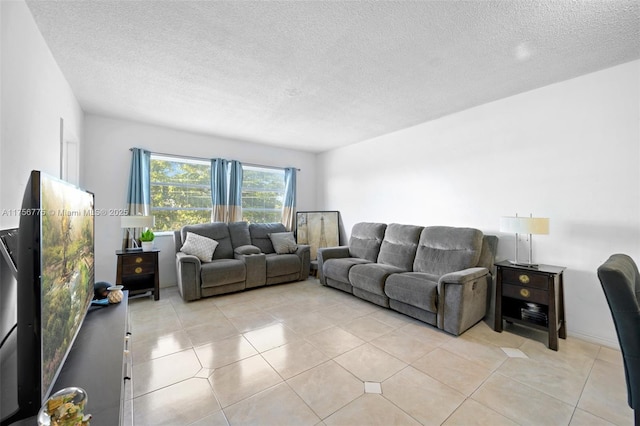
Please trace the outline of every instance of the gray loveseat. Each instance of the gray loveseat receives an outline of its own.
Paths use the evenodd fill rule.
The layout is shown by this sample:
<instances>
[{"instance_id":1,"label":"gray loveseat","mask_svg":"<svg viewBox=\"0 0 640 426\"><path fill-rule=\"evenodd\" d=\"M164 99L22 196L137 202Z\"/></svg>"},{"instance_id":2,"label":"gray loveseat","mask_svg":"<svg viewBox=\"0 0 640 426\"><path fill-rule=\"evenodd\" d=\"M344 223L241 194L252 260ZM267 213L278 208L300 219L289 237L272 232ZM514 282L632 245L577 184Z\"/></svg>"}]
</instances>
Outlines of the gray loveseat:
<instances>
[{"instance_id":1,"label":"gray loveseat","mask_svg":"<svg viewBox=\"0 0 640 426\"><path fill-rule=\"evenodd\" d=\"M245 222L222 223L216 222L185 226L174 234L178 288L182 298L186 301L268 285L308 279L310 268L310 246L298 244L293 253L277 254L268 234L286 232L285 226L279 223L261 224L249 224ZM181 249L187 238L187 233L193 233L213 240L218 243L213 252L213 259L209 262L204 262L197 256L183 253Z\"/></svg>"},{"instance_id":2,"label":"gray loveseat","mask_svg":"<svg viewBox=\"0 0 640 426\"><path fill-rule=\"evenodd\" d=\"M440 226L423 227L412 225L373 223L358 223L353 227L348 246L319 249L318 258L319 279L323 285L334 287L381 306L387 307L435 326L452 334L459 335L482 319L486 314L492 286L492 274L498 237L485 235L478 229Z\"/></svg>"}]
</instances>

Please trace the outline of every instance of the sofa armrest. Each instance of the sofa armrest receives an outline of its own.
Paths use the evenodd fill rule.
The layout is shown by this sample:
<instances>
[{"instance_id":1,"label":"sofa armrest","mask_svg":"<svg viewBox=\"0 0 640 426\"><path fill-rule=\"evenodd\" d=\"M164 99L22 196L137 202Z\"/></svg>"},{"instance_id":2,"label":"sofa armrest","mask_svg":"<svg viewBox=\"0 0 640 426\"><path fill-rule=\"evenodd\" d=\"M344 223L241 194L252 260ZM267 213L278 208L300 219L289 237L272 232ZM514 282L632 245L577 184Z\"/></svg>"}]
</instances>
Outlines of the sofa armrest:
<instances>
[{"instance_id":1,"label":"sofa armrest","mask_svg":"<svg viewBox=\"0 0 640 426\"><path fill-rule=\"evenodd\" d=\"M330 259L337 258L346 258L350 257L349 248L348 246L336 246L338 247L319 248L317 252L318 272L318 276L320 281L322 285L326 285L326 283L323 271L323 266L324 262Z\"/></svg>"},{"instance_id":2,"label":"sofa armrest","mask_svg":"<svg viewBox=\"0 0 640 426\"><path fill-rule=\"evenodd\" d=\"M489 269L482 267L473 267L475 268L470 268L460 271L452 272L444 275L440 277L439 282L439 286L445 284L463 284L467 282L484 276L489 274Z\"/></svg>"},{"instance_id":3,"label":"sofa armrest","mask_svg":"<svg viewBox=\"0 0 640 426\"><path fill-rule=\"evenodd\" d=\"M183 300L188 301L196 300L201 298L201 284L200 279L201 261L195 256L186 254L182 252L176 252L176 259L177 283Z\"/></svg>"},{"instance_id":4,"label":"sofa armrest","mask_svg":"<svg viewBox=\"0 0 640 426\"><path fill-rule=\"evenodd\" d=\"M240 247L235 250L235 259L241 260L245 263L246 275L245 284L246 288L251 288L261 286L266 284L266 255L260 252L256 253L242 254L237 253ZM253 247L258 248L254 246L241 246L244 247Z\"/></svg>"},{"instance_id":5,"label":"sofa armrest","mask_svg":"<svg viewBox=\"0 0 640 426\"><path fill-rule=\"evenodd\" d=\"M299 244L295 254L300 258L301 262L301 266L299 280L305 280L309 277L310 271L310 245Z\"/></svg>"},{"instance_id":6,"label":"sofa armrest","mask_svg":"<svg viewBox=\"0 0 640 426\"><path fill-rule=\"evenodd\" d=\"M437 327L455 335L459 335L478 322L485 316L487 308L487 293L491 277L487 268L474 267L446 274L439 279L438 286L438 302Z\"/></svg>"}]
</instances>

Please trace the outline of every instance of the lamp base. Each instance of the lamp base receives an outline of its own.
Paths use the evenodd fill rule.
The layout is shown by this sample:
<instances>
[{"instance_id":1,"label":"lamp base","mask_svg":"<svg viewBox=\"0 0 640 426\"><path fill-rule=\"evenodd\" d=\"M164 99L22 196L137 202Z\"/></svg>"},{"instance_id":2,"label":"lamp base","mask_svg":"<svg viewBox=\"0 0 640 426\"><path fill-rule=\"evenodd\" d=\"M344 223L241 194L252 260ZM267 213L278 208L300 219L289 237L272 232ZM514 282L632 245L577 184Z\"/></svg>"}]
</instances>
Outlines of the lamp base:
<instances>
[{"instance_id":1,"label":"lamp base","mask_svg":"<svg viewBox=\"0 0 640 426\"><path fill-rule=\"evenodd\" d=\"M144 250L140 247L128 247L124 249L126 250L124 251L129 252L141 252Z\"/></svg>"},{"instance_id":2,"label":"lamp base","mask_svg":"<svg viewBox=\"0 0 640 426\"><path fill-rule=\"evenodd\" d=\"M521 262L513 260L509 260L509 264L510 263L515 266L525 267L533 269L538 269L539 265L540 264L535 264L531 263Z\"/></svg>"}]
</instances>

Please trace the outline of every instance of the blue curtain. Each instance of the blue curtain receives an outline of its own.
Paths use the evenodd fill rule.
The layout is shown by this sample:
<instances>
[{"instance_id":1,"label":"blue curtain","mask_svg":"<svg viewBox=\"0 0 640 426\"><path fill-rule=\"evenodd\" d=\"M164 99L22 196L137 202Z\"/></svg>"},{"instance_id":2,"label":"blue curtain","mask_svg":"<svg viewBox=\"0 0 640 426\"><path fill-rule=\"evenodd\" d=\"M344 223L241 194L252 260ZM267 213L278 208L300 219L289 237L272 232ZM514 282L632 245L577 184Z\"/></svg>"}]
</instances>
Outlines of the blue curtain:
<instances>
[{"instance_id":1,"label":"blue curtain","mask_svg":"<svg viewBox=\"0 0 640 426\"><path fill-rule=\"evenodd\" d=\"M241 162L233 160L228 163L229 169L229 187L227 221L231 222L242 221L242 193L243 171Z\"/></svg>"},{"instance_id":2,"label":"blue curtain","mask_svg":"<svg viewBox=\"0 0 640 426\"><path fill-rule=\"evenodd\" d=\"M211 187L212 211L211 222L227 222L228 206L228 194L227 190L228 186L228 169L227 167L228 161L224 159L219 158L211 160Z\"/></svg>"},{"instance_id":3,"label":"blue curtain","mask_svg":"<svg viewBox=\"0 0 640 426\"><path fill-rule=\"evenodd\" d=\"M132 156L129 179L127 197L126 201L129 215L149 215L151 202L150 197L150 152L139 148L131 148ZM123 239L123 249L128 247L132 238L137 239L141 230L137 229L133 229L130 235L129 230L124 230Z\"/></svg>"},{"instance_id":4,"label":"blue curtain","mask_svg":"<svg viewBox=\"0 0 640 426\"><path fill-rule=\"evenodd\" d=\"M285 168L285 189L283 209L282 218L282 222L288 231L293 231L296 202L296 168Z\"/></svg>"}]
</instances>

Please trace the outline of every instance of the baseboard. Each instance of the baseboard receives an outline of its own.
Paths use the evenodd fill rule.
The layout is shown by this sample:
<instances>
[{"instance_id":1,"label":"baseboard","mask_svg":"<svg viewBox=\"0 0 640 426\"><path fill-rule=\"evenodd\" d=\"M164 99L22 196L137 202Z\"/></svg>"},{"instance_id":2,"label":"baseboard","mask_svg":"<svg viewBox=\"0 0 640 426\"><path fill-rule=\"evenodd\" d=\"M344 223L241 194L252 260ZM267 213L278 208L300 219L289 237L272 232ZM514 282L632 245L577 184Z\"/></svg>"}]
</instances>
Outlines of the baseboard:
<instances>
[{"instance_id":1,"label":"baseboard","mask_svg":"<svg viewBox=\"0 0 640 426\"><path fill-rule=\"evenodd\" d=\"M573 337L592 343L608 347L613 349L620 350L619 343L617 339L613 339L613 340L601 337L602 336L595 336L590 334L577 331L574 330L568 333L569 337Z\"/></svg>"}]
</instances>

